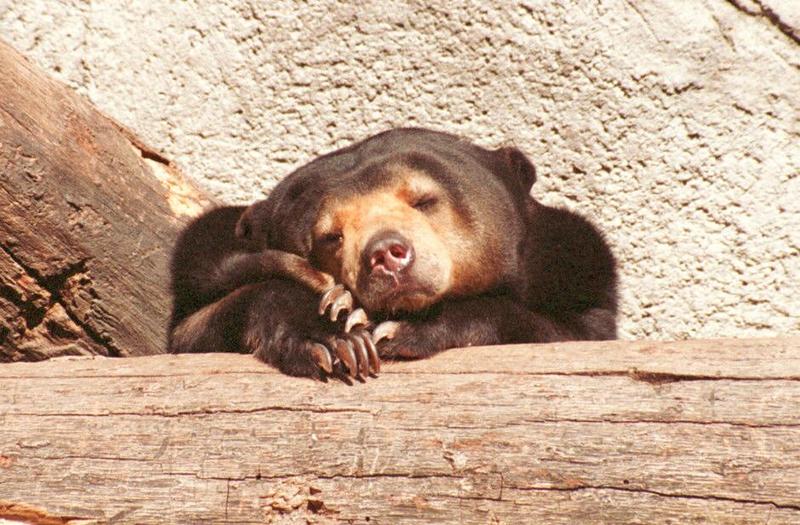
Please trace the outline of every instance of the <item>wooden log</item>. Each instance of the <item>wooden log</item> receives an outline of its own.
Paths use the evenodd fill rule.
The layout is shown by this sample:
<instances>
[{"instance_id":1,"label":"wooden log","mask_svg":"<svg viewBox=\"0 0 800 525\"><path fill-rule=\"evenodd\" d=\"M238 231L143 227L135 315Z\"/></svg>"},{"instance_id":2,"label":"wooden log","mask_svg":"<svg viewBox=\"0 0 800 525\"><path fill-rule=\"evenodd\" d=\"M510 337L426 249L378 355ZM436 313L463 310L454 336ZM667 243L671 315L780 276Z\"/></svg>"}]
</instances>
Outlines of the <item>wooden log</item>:
<instances>
[{"instance_id":1,"label":"wooden log","mask_svg":"<svg viewBox=\"0 0 800 525\"><path fill-rule=\"evenodd\" d=\"M249 356L224 354L158 356L124 359L90 358L0 365L0 500L0 519L19 519L19 509L42 508L49 520L92 519L100 523L561 523L566 524L671 523L800 524L800 338L666 342L614 342L529 345L451 350L428 360L385 365L381 377L354 386L285 377Z\"/></svg>"},{"instance_id":2,"label":"wooden log","mask_svg":"<svg viewBox=\"0 0 800 525\"><path fill-rule=\"evenodd\" d=\"M182 224L212 202L186 180L169 161L137 139L131 132L99 112L64 85L52 80L6 44L0 43L0 361L32 360L67 354L138 355L164 351L166 318L170 307L166 290L168 253Z\"/></svg>"}]
</instances>

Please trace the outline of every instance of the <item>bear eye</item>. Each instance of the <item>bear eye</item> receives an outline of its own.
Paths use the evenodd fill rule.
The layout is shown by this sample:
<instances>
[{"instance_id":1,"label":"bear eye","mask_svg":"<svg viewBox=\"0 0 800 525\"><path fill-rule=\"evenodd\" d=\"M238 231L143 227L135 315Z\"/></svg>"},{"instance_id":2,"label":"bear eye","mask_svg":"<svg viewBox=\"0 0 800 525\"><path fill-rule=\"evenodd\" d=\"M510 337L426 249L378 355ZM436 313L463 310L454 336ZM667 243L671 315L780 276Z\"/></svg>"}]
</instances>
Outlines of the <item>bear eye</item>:
<instances>
[{"instance_id":1,"label":"bear eye","mask_svg":"<svg viewBox=\"0 0 800 525\"><path fill-rule=\"evenodd\" d=\"M343 238L342 233L333 232L322 235L319 239L319 242L326 247L330 247L335 246L341 243Z\"/></svg>"},{"instance_id":2,"label":"bear eye","mask_svg":"<svg viewBox=\"0 0 800 525\"><path fill-rule=\"evenodd\" d=\"M415 200L412 205L412 207L420 211L427 211L433 208L437 204L439 200L436 195L423 195Z\"/></svg>"}]
</instances>

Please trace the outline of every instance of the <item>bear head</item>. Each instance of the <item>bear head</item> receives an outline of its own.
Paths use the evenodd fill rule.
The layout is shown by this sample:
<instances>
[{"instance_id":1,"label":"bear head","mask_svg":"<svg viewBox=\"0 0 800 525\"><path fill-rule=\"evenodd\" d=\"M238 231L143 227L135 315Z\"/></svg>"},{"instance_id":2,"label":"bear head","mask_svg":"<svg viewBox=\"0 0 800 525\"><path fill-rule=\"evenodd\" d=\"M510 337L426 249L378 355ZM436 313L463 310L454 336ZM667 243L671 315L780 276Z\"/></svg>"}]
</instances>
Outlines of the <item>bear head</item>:
<instances>
[{"instance_id":1,"label":"bear head","mask_svg":"<svg viewBox=\"0 0 800 525\"><path fill-rule=\"evenodd\" d=\"M258 241L261 247L287 251L308 258L312 264L348 287L366 310L377 313L418 312L445 298L473 295L501 286L512 285L519 269L529 192L535 180L535 168L517 148L485 149L454 135L417 128L404 128L388 131L316 159L287 176L265 200L253 204L243 214L236 228L237 237Z\"/></svg>"}]
</instances>

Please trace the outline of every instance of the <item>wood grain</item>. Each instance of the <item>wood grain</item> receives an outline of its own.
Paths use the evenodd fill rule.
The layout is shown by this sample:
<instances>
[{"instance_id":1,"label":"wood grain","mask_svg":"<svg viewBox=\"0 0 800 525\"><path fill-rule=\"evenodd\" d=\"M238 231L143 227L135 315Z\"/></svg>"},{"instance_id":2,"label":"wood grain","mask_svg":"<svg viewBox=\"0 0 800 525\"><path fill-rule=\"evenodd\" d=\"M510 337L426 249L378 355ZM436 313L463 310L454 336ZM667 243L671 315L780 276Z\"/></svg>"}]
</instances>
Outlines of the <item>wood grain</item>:
<instances>
[{"instance_id":1,"label":"wood grain","mask_svg":"<svg viewBox=\"0 0 800 525\"><path fill-rule=\"evenodd\" d=\"M163 352L169 297L165 290L169 252L180 227L212 202L183 177L169 161L142 143L128 130L94 109L90 103L52 79L0 40L0 286L0 361L33 360L69 354L134 355Z\"/></svg>"},{"instance_id":2,"label":"wood grain","mask_svg":"<svg viewBox=\"0 0 800 525\"><path fill-rule=\"evenodd\" d=\"M111 523L684 523L800 523L800 338L753 340L574 343L457 349L424 361L386 364L380 378L352 386L285 377L248 356L219 354L59 360L33 364L0 365L0 499L44 509L56 518L73 517Z\"/></svg>"}]
</instances>

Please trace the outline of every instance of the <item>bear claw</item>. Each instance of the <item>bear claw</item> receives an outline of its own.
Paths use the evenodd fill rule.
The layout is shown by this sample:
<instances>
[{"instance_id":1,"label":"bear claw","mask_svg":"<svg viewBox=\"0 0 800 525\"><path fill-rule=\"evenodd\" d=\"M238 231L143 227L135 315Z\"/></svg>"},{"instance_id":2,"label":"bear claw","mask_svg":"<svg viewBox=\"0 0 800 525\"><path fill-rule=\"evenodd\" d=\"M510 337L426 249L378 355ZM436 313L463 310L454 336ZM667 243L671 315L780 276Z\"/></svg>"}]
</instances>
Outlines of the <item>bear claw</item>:
<instances>
[{"instance_id":1,"label":"bear claw","mask_svg":"<svg viewBox=\"0 0 800 525\"><path fill-rule=\"evenodd\" d=\"M361 374L359 372L357 358L352 345L349 341L342 339L335 339L333 345L340 362L344 364L347 373L354 378Z\"/></svg>"},{"instance_id":2,"label":"bear claw","mask_svg":"<svg viewBox=\"0 0 800 525\"><path fill-rule=\"evenodd\" d=\"M362 308L358 308L354 310L349 314L345 323L344 332L349 333L353 328L358 326L365 327L369 324L369 320L365 312Z\"/></svg>"},{"instance_id":3,"label":"bear claw","mask_svg":"<svg viewBox=\"0 0 800 525\"><path fill-rule=\"evenodd\" d=\"M359 369L357 374L358 378L363 380L368 377L370 370L370 365L366 347L362 339L356 336L351 336L349 341L350 346L354 351L357 357Z\"/></svg>"},{"instance_id":4,"label":"bear claw","mask_svg":"<svg viewBox=\"0 0 800 525\"><path fill-rule=\"evenodd\" d=\"M370 364L370 369L374 376L380 372L380 359L377 348L372 339L372 335L368 332L364 331L362 334L362 340L366 348Z\"/></svg>"},{"instance_id":5,"label":"bear claw","mask_svg":"<svg viewBox=\"0 0 800 525\"><path fill-rule=\"evenodd\" d=\"M311 352L314 359L318 366L327 374L331 374L333 371L333 362L327 348L323 345L318 343L314 343L311 348Z\"/></svg>"},{"instance_id":6,"label":"bear claw","mask_svg":"<svg viewBox=\"0 0 800 525\"><path fill-rule=\"evenodd\" d=\"M372 337L372 342L376 345L383 339L389 340L393 339L401 325L399 322L393 321L385 321L379 325L373 330Z\"/></svg>"},{"instance_id":7,"label":"bear claw","mask_svg":"<svg viewBox=\"0 0 800 525\"><path fill-rule=\"evenodd\" d=\"M330 320L335 322L342 311L349 312L353 306L353 301L352 296L349 291L345 289L343 285L337 284L323 294L319 305L318 312L322 317L330 306Z\"/></svg>"}]
</instances>

